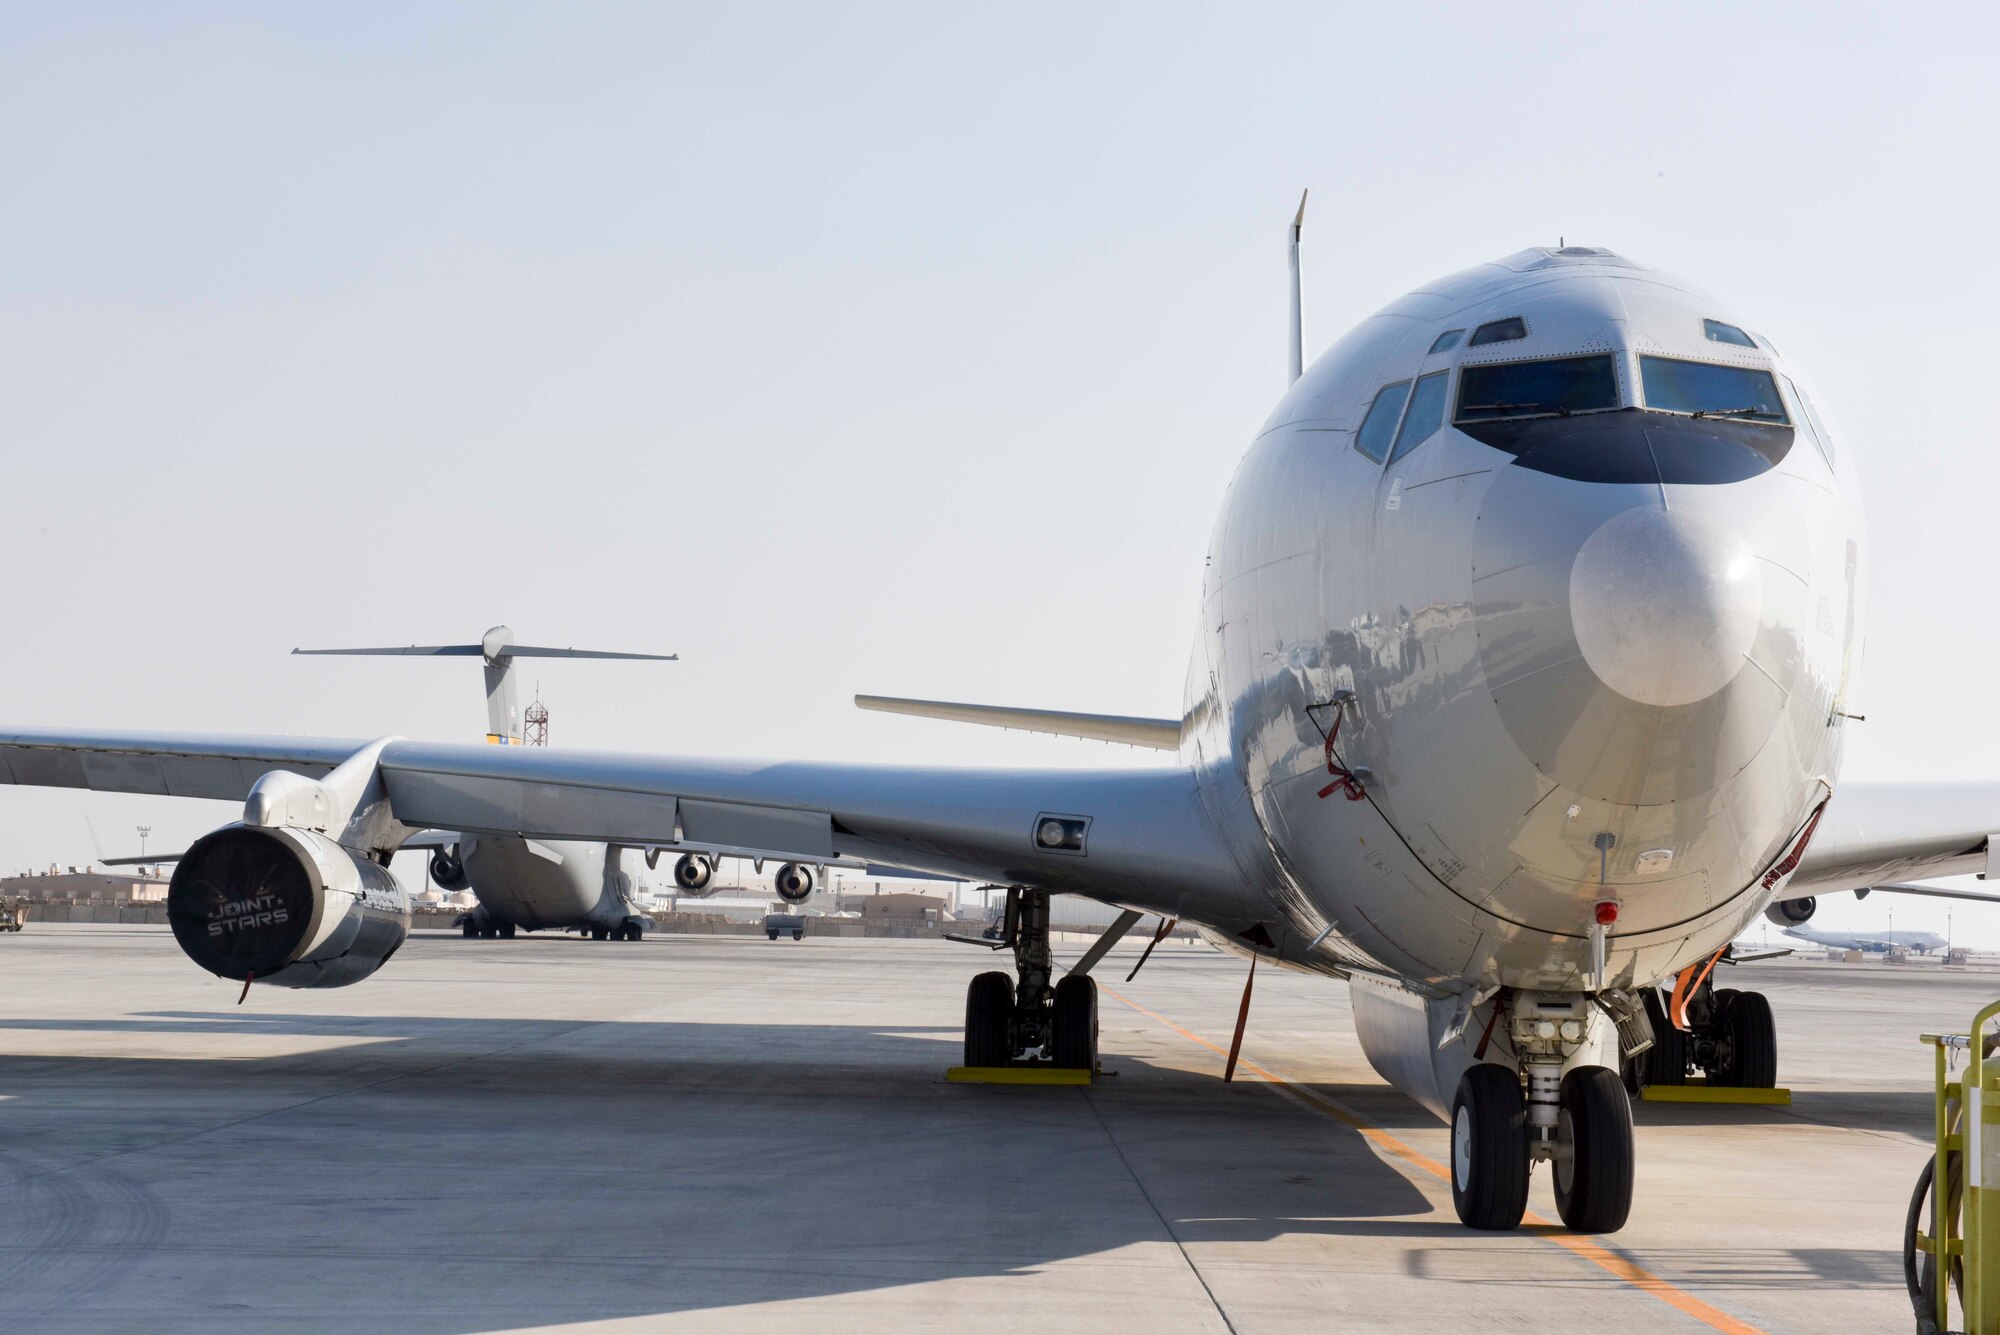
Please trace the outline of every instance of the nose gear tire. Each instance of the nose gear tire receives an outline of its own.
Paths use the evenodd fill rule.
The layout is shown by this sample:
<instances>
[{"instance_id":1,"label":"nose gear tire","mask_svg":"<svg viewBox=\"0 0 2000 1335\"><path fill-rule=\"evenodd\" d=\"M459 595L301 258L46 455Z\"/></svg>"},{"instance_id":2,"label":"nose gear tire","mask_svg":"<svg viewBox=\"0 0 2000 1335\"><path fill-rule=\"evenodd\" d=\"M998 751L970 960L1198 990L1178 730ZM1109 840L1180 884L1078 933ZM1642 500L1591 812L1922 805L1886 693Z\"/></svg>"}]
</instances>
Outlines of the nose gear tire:
<instances>
[{"instance_id":1,"label":"nose gear tire","mask_svg":"<svg viewBox=\"0 0 2000 1335\"><path fill-rule=\"evenodd\" d=\"M1558 1145L1569 1152L1554 1162L1553 1184L1559 1214L1565 1225L1578 1232L1605 1233L1620 1230L1627 1220L1631 1205L1634 1170L1634 1145L1630 1103L1618 1074L1605 1067L1578 1067L1564 1076L1559 1093Z\"/></svg>"},{"instance_id":2,"label":"nose gear tire","mask_svg":"<svg viewBox=\"0 0 2000 1335\"><path fill-rule=\"evenodd\" d=\"M1509 1230L1518 1226L1526 1210L1530 1166L1525 1104L1518 1075L1504 1066L1489 1063L1470 1066L1460 1078L1452 1109L1452 1193L1457 1215L1467 1227L1485 1230Z\"/></svg>"}]
</instances>

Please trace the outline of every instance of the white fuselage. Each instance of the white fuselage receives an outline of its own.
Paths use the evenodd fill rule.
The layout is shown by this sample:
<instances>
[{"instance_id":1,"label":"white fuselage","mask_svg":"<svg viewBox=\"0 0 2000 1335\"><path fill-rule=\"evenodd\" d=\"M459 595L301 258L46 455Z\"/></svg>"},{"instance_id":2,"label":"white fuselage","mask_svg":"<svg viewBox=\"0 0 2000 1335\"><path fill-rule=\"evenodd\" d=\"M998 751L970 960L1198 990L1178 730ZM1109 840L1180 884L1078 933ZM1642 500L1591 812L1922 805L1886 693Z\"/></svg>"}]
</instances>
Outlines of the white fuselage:
<instances>
[{"instance_id":1,"label":"white fuselage","mask_svg":"<svg viewBox=\"0 0 2000 1335\"><path fill-rule=\"evenodd\" d=\"M1795 369L1722 304L1608 253L1531 251L1428 285L1363 323L1311 366L1280 403L1240 466L1213 535L1189 694L1189 759L1252 882L1266 888L1275 953L1296 963L1391 973L1435 994L1488 986L1588 990L1596 905L1613 902L1604 986L1651 982L1727 944L1784 884L1765 884L1837 780L1846 690L1860 650L1860 527L1853 469ZM1407 381L1411 437L1357 438L1379 392ZM1520 365L1581 358L1558 370L1587 407L1571 412L1505 386L1546 374ZM1783 411L1733 417L1715 397L1748 380L1773 386ZM1347 690L1335 762L1364 776L1362 801L1332 791L1324 740ZM1471 346L1473 330L1517 319L1519 335ZM1417 400L1442 423L1424 435Z\"/></svg>"}]
</instances>

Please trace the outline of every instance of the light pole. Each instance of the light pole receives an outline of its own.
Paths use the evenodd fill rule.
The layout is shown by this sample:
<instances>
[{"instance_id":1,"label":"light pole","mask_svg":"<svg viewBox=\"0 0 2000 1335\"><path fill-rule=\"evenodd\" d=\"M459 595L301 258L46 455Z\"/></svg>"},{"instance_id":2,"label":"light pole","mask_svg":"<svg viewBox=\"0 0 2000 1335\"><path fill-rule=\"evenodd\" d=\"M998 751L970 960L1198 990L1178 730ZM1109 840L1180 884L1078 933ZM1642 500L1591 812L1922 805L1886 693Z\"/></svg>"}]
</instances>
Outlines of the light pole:
<instances>
[{"instance_id":1,"label":"light pole","mask_svg":"<svg viewBox=\"0 0 2000 1335\"><path fill-rule=\"evenodd\" d=\"M151 827L147 825L138 825L136 828L140 843L140 855L143 860L145 854L145 842L151 831Z\"/></svg>"}]
</instances>

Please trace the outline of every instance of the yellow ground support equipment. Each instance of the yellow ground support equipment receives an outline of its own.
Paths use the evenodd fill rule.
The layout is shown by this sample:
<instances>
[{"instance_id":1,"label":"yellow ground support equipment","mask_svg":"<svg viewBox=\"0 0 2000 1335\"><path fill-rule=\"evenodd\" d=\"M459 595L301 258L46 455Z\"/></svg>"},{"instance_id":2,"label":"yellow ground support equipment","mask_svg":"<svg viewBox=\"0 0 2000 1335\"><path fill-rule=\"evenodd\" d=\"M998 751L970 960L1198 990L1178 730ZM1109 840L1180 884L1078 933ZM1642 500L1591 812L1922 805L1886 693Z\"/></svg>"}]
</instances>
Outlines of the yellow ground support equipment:
<instances>
[{"instance_id":1,"label":"yellow ground support equipment","mask_svg":"<svg viewBox=\"0 0 2000 1335\"><path fill-rule=\"evenodd\" d=\"M1979 1011L1967 1034L1921 1036L1935 1051L1934 1155L1919 1176L1906 1219L1904 1253L1905 1275L1920 1335L1937 1335L1948 1330L1951 1293L1956 1289L1964 1320L1963 1335L2000 1335L2000 1063L1993 1060L2000 1034L1985 1032L2000 1011L2000 1000ZM1966 1063L1963 1079L1951 1079L1961 1055Z\"/></svg>"}]
</instances>

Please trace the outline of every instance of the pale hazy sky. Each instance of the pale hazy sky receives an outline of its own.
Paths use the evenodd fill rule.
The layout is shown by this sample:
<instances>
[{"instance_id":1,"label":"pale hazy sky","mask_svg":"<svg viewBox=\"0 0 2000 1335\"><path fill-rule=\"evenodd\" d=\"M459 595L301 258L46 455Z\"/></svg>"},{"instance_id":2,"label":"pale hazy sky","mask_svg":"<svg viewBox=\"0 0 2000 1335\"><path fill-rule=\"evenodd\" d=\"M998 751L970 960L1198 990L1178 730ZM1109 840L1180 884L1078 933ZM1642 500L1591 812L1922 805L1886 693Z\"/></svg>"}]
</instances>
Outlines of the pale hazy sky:
<instances>
[{"instance_id":1,"label":"pale hazy sky","mask_svg":"<svg viewBox=\"0 0 2000 1335\"><path fill-rule=\"evenodd\" d=\"M556 664L541 671L558 744L686 752L996 763L1138 763L1131 751L855 712L856 690L1156 715L1177 713L1205 539L1227 476L1284 383L1284 228L1302 185L1312 187L1305 283L1308 351L1421 281L1537 243L1604 244L1717 291L1807 367L1833 405L1867 482L1873 577L1868 659L1846 778L2000 778L1991 423L1999 24L1991 7L1504 5L1228 6L222 6L151 4L0 9L0 529L7 537L0 719L42 724L475 737L484 729L477 670L467 662L295 661L294 644L464 640L506 620L528 641L682 653L677 665ZM123 797L0 791L0 868L92 857L86 810L112 851L144 819L159 850L228 818L228 809ZM1831 925L1882 924L1880 898L1822 912ZM1956 924L2000 945L2000 911L1959 908ZM1897 926L1943 926L1943 907L1902 900Z\"/></svg>"}]
</instances>

